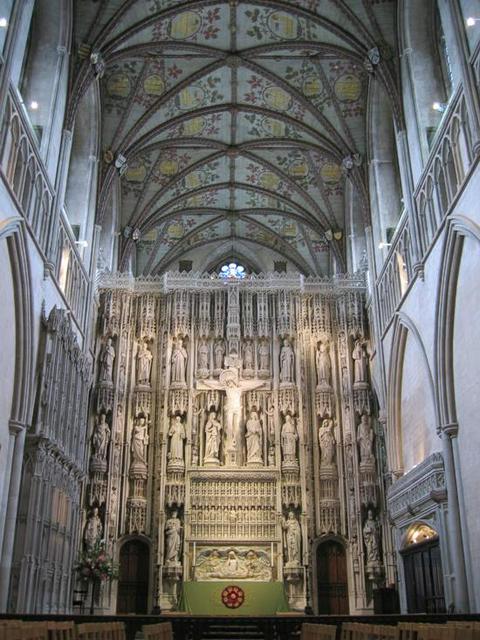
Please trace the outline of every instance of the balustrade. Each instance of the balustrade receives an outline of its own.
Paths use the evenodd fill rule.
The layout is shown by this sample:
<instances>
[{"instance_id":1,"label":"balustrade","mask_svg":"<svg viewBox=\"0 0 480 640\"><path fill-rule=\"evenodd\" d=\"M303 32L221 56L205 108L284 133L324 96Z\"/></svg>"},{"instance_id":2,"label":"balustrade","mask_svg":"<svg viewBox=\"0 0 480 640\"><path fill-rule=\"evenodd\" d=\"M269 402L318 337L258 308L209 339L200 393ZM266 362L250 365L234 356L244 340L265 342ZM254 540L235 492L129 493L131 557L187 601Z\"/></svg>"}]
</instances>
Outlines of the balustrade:
<instances>
[{"instance_id":1,"label":"balustrade","mask_svg":"<svg viewBox=\"0 0 480 640\"><path fill-rule=\"evenodd\" d=\"M85 321L89 279L88 274L83 264L75 243L75 239L72 233L64 211L62 211L59 221L58 231L56 239L54 258L55 270L55 276L60 288L63 293L72 312L79 323L81 327Z\"/></svg>"},{"instance_id":2,"label":"balustrade","mask_svg":"<svg viewBox=\"0 0 480 640\"><path fill-rule=\"evenodd\" d=\"M472 142L469 118L463 93L461 87L459 87L440 126L428 161L414 194L418 224L419 242L423 260L431 246L438 230L442 223L468 172L473 160Z\"/></svg>"},{"instance_id":3,"label":"balustrade","mask_svg":"<svg viewBox=\"0 0 480 640\"><path fill-rule=\"evenodd\" d=\"M380 324L380 334L384 331L406 291L413 276L413 260L411 238L408 216L404 211L398 226L381 272L376 282L378 297Z\"/></svg>"},{"instance_id":4,"label":"balustrade","mask_svg":"<svg viewBox=\"0 0 480 640\"><path fill-rule=\"evenodd\" d=\"M38 151L34 135L27 121L21 105L14 91L9 91L2 130L1 159L1 165L7 181L17 201L18 206L31 230L32 234L44 255L47 253L54 195L54 191L50 183Z\"/></svg>"},{"instance_id":5,"label":"balustrade","mask_svg":"<svg viewBox=\"0 0 480 640\"><path fill-rule=\"evenodd\" d=\"M0 161L3 172L17 202L18 207L43 255L46 260L49 250L50 237L54 245L54 272L57 282L78 325L83 329L86 318L86 311L89 277L79 254L64 211L62 211L57 230L52 229L53 223L54 191L37 148L38 144L19 100L12 89L8 95L2 131L0 154Z\"/></svg>"}]
</instances>

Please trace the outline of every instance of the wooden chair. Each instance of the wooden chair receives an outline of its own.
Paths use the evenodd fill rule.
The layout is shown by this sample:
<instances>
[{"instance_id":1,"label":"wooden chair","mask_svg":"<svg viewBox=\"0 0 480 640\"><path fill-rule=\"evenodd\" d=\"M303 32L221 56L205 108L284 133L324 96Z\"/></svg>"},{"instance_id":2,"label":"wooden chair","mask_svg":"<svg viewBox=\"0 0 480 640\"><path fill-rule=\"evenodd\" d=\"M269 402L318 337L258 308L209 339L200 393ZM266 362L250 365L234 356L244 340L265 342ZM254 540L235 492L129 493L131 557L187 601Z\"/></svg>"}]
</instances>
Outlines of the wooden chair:
<instances>
[{"instance_id":1,"label":"wooden chair","mask_svg":"<svg viewBox=\"0 0 480 640\"><path fill-rule=\"evenodd\" d=\"M151 625L146 625L141 628L143 632L145 640L173 640L173 635L172 626L170 622L164 622Z\"/></svg>"},{"instance_id":2,"label":"wooden chair","mask_svg":"<svg viewBox=\"0 0 480 640\"><path fill-rule=\"evenodd\" d=\"M301 640L336 640L336 625L330 625L307 623L303 623L301 631Z\"/></svg>"}]
</instances>

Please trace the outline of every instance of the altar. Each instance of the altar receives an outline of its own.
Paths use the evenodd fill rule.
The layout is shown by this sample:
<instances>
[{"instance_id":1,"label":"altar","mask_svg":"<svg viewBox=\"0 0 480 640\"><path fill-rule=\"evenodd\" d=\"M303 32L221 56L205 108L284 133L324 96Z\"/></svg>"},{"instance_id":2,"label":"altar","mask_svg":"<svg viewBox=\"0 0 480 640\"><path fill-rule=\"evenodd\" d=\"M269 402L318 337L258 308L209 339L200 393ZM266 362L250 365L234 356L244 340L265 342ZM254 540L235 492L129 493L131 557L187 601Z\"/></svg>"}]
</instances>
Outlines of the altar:
<instances>
[{"instance_id":1,"label":"altar","mask_svg":"<svg viewBox=\"0 0 480 640\"><path fill-rule=\"evenodd\" d=\"M263 583L247 582L216 581L208 583L190 582L184 582L179 604L179 610L195 615L205 615L218 616L222 615L245 616L274 615L281 612L288 612L289 608L282 582Z\"/></svg>"}]
</instances>

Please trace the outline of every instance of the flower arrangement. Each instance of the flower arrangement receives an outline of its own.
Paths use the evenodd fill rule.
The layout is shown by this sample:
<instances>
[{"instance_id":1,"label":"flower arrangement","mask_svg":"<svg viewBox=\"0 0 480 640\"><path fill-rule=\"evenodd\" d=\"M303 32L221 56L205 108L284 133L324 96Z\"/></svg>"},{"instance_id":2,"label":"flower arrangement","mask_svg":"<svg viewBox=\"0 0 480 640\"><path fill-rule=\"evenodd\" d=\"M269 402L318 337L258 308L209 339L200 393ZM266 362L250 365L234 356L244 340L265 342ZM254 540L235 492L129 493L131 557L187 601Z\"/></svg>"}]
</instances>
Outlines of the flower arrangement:
<instances>
[{"instance_id":1,"label":"flower arrangement","mask_svg":"<svg viewBox=\"0 0 480 640\"><path fill-rule=\"evenodd\" d=\"M112 558L107 554L104 541L98 541L92 546L87 548L80 553L80 556L75 568L82 578L95 582L101 582L118 578L118 566L114 563Z\"/></svg>"}]
</instances>

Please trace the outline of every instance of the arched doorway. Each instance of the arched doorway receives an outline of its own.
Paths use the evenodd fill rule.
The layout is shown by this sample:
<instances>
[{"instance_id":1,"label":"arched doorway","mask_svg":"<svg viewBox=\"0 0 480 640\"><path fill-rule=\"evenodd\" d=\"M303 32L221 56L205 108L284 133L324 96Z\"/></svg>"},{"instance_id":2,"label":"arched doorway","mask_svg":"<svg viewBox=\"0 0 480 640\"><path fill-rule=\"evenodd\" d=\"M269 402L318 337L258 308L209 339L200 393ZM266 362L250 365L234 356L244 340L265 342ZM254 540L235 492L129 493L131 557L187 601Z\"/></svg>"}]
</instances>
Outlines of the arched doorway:
<instances>
[{"instance_id":1,"label":"arched doorway","mask_svg":"<svg viewBox=\"0 0 480 640\"><path fill-rule=\"evenodd\" d=\"M318 545L316 552L317 574L317 594L318 614L349 614L348 597L348 587L346 557L344 546L339 542L335 540L328 540Z\"/></svg>"},{"instance_id":2,"label":"arched doorway","mask_svg":"<svg viewBox=\"0 0 480 640\"><path fill-rule=\"evenodd\" d=\"M405 545L401 553L403 559L408 613L445 613L445 602L442 565L438 533L429 526L423 523L419 523L411 526L407 534Z\"/></svg>"},{"instance_id":3,"label":"arched doorway","mask_svg":"<svg viewBox=\"0 0 480 640\"><path fill-rule=\"evenodd\" d=\"M125 543L120 550L119 567L119 577L117 603L117 613L130 613L143 614L147 613L148 603L149 559L149 550L147 544L139 540L130 540Z\"/></svg>"}]
</instances>

